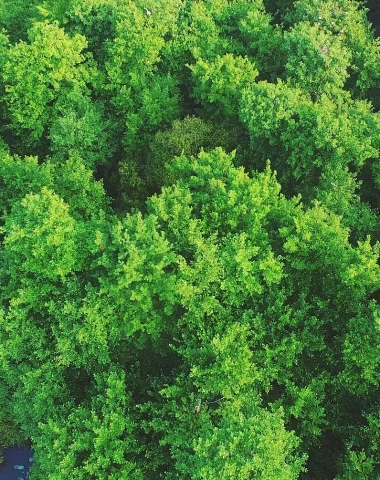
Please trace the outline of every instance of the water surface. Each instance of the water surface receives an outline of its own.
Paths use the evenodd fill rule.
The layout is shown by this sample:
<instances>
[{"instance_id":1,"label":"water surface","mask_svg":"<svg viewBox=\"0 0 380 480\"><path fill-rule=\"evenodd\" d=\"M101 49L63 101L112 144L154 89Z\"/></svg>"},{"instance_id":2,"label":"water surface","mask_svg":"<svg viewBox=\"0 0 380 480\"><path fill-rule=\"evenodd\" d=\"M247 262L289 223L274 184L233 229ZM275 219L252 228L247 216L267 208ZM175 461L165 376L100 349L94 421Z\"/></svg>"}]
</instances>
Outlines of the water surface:
<instances>
[{"instance_id":1,"label":"water surface","mask_svg":"<svg viewBox=\"0 0 380 480\"><path fill-rule=\"evenodd\" d=\"M32 457L33 453L32 449L29 447L13 447L6 449L4 453L5 462L0 465L0 480L29 480L29 469L33 461Z\"/></svg>"}]
</instances>

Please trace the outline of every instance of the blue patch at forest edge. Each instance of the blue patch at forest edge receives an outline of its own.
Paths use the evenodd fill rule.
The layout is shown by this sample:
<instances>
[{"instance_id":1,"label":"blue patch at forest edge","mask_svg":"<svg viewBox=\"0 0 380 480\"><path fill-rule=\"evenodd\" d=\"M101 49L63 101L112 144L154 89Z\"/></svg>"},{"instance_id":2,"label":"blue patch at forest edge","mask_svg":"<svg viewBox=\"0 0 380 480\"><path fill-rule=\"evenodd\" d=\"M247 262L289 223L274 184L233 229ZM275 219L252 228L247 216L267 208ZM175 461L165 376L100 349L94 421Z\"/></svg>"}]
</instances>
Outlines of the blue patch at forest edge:
<instances>
[{"instance_id":1,"label":"blue patch at forest edge","mask_svg":"<svg viewBox=\"0 0 380 480\"><path fill-rule=\"evenodd\" d=\"M33 450L29 447L13 447L6 449L4 453L5 462L0 465L0 480L29 480L29 469L33 461Z\"/></svg>"}]
</instances>

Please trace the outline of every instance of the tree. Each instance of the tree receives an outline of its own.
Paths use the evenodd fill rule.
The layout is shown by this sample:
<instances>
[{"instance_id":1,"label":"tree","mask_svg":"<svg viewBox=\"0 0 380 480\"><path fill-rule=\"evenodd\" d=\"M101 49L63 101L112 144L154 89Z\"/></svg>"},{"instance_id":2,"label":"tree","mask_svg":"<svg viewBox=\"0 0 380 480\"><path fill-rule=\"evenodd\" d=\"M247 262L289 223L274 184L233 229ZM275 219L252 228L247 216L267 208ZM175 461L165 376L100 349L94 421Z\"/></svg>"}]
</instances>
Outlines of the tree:
<instances>
[{"instance_id":1,"label":"tree","mask_svg":"<svg viewBox=\"0 0 380 480\"><path fill-rule=\"evenodd\" d=\"M0 6L0 30L5 29L9 35L11 42L15 43L20 40L27 40L27 32L35 20L39 19L38 8L38 1L36 0L29 1L21 0L12 1L8 0L4 0Z\"/></svg>"},{"instance_id":2,"label":"tree","mask_svg":"<svg viewBox=\"0 0 380 480\"><path fill-rule=\"evenodd\" d=\"M188 116L181 120L176 120L170 129L157 131L149 145L149 150L144 174L148 188L152 189L154 194L160 186L168 186L175 182L176 178L168 172L168 167L175 157L181 155L194 156L198 154L201 149L208 150L220 146L230 151L235 146L234 137L227 129L217 124L200 119L202 118Z\"/></svg>"},{"instance_id":3,"label":"tree","mask_svg":"<svg viewBox=\"0 0 380 480\"><path fill-rule=\"evenodd\" d=\"M4 61L3 59L2 80L5 86L5 97L7 117L10 121L10 126L19 136L24 136L29 144L34 145L41 140L46 128L50 123L54 104L58 97L67 89L77 88L85 94L86 88L86 83L89 79L88 57L82 53L87 44L84 36L76 35L71 39L56 23L37 23L29 32L30 43L21 41L9 48ZM24 72L28 72L27 77Z\"/></svg>"},{"instance_id":4,"label":"tree","mask_svg":"<svg viewBox=\"0 0 380 480\"><path fill-rule=\"evenodd\" d=\"M348 94L341 92L339 98L333 99L328 95L322 95L319 101L315 102L302 89L292 87L288 84L279 81L276 85L261 81L246 91L242 104L241 117L248 127L252 144L256 150L256 157L260 164L268 157L275 159L274 163L281 173L280 177L284 187L294 194L295 188L304 195L306 200L309 196L313 197L313 187L320 187L320 176L330 177L329 189L335 185L338 178L347 167L359 171L369 159L378 157L378 147L375 139L370 133L373 129L377 130L376 121L367 102L352 100Z\"/></svg>"},{"instance_id":5,"label":"tree","mask_svg":"<svg viewBox=\"0 0 380 480\"><path fill-rule=\"evenodd\" d=\"M361 2L345 0L254 0L145 0L43 0L26 5L22 0L0 3L0 311L0 447L23 440L30 441L36 454L32 478L115 479L282 479L377 478L379 473L379 252L379 177L378 46Z\"/></svg>"},{"instance_id":6,"label":"tree","mask_svg":"<svg viewBox=\"0 0 380 480\"><path fill-rule=\"evenodd\" d=\"M132 418L126 414L130 407L130 396L125 390L125 377L122 371L111 371L107 374L95 375L92 399L88 405L82 405L72 408L67 418L55 415L54 411L39 424L39 432L34 439L37 452L32 472L37 478L51 475L55 475L57 479L63 479L69 476L74 479L85 479L91 476L101 479L116 479L121 477L139 480L143 478L141 472L135 462L127 460L128 455L132 452L135 456L141 448L134 441L134 434L135 426Z\"/></svg>"}]
</instances>

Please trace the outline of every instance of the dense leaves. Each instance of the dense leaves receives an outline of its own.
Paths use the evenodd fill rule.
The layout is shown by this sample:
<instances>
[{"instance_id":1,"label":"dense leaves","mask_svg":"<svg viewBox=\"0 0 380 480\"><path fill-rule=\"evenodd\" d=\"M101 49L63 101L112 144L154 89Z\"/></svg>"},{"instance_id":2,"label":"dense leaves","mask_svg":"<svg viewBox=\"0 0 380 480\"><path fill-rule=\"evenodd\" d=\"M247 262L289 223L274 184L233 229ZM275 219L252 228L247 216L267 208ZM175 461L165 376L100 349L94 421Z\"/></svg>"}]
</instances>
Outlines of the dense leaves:
<instances>
[{"instance_id":1,"label":"dense leaves","mask_svg":"<svg viewBox=\"0 0 380 480\"><path fill-rule=\"evenodd\" d=\"M25 2L4 0L0 6L0 407L0 448L29 441L36 454L30 478L38 479L172 479L215 480L378 479L380 469L379 439L380 345L379 189L380 185L379 46L362 3L345 0L311 1L247 0L86 0Z\"/></svg>"}]
</instances>

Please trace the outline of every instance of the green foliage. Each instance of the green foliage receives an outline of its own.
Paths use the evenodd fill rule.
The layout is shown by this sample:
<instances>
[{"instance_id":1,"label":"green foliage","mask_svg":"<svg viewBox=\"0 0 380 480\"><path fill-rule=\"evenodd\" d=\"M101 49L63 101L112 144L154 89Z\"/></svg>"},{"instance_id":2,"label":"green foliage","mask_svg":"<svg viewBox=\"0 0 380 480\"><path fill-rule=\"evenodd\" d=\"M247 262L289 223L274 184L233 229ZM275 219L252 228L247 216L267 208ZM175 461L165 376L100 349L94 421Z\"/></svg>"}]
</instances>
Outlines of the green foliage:
<instances>
[{"instance_id":1,"label":"green foliage","mask_svg":"<svg viewBox=\"0 0 380 480\"><path fill-rule=\"evenodd\" d=\"M267 412L247 418L242 414L221 422L220 429L215 429L211 432L205 432L205 438L200 439L195 446L195 450L198 455L199 459L192 474L192 478L214 479L219 478L226 480L232 478L242 480L254 477L260 479L298 479L300 469L298 463L292 464L292 459L288 452L296 443L292 435L285 434L280 415L271 415Z\"/></svg>"},{"instance_id":2,"label":"green foliage","mask_svg":"<svg viewBox=\"0 0 380 480\"><path fill-rule=\"evenodd\" d=\"M5 100L11 128L20 135L25 135L29 143L38 142L41 138L52 114L52 107L60 94L66 89L76 87L83 90L89 78L85 64L86 56L81 52L87 45L85 38L80 35L70 38L57 24L37 23L29 32L30 43L20 42L10 47L6 55L1 75L5 88Z\"/></svg>"},{"instance_id":3,"label":"green foliage","mask_svg":"<svg viewBox=\"0 0 380 480\"><path fill-rule=\"evenodd\" d=\"M202 103L220 103L222 108L222 113L230 117L237 114L241 93L246 88L250 86L254 81L258 74L254 67L247 58L238 57L236 58L229 54L224 55L226 56L216 58L214 62L210 64L201 60L191 67L193 73L195 86L194 93L195 97Z\"/></svg>"},{"instance_id":4,"label":"green foliage","mask_svg":"<svg viewBox=\"0 0 380 480\"><path fill-rule=\"evenodd\" d=\"M378 351L380 343L379 339L380 331L380 324L378 306L373 302L366 311L356 317L351 319L348 326L349 332L346 337L344 347L345 369L342 373L342 378L347 384L347 388L354 393L358 395L365 395L374 391L379 384L380 380L378 375L379 369L379 360ZM362 341L365 337L365 342Z\"/></svg>"},{"instance_id":5,"label":"green foliage","mask_svg":"<svg viewBox=\"0 0 380 480\"><path fill-rule=\"evenodd\" d=\"M108 40L114 37L115 33L115 23L116 17L115 12L116 2L113 0L75 0L58 2L55 0L46 2L46 8L48 13L55 19L57 19L73 32L80 33L85 36L88 41L88 48L91 52L96 60L101 62L103 66L106 59L106 45Z\"/></svg>"},{"instance_id":6,"label":"green foliage","mask_svg":"<svg viewBox=\"0 0 380 480\"><path fill-rule=\"evenodd\" d=\"M101 479L115 479L120 478L143 479L141 473L133 461L127 461L127 457L130 452L136 453L138 449L133 440L134 422L126 414L126 408L129 408L130 397L125 390L124 380L125 376L122 372L112 371L107 374L96 376L96 387L93 393L93 398L89 407L80 406L72 410L67 418L50 418L39 425L40 432L34 442L41 456L36 456L33 474L36 478L42 478L52 474L52 466L54 465L56 479L63 479L69 477L75 479L85 479L91 476Z\"/></svg>"},{"instance_id":7,"label":"green foliage","mask_svg":"<svg viewBox=\"0 0 380 480\"><path fill-rule=\"evenodd\" d=\"M32 26L33 22L38 16L38 0L3 0L0 5L0 30L5 29L9 35L11 42L15 43L20 40L27 40L27 30Z\"/></svg>"},{"instance_id":8,"label":"green foliage","mask_svg":"<svg viewBox=\"0 0 380 480\"><path fill-rule=\"evenodd\" d=\"M375 39L367 19L365 10L361 8L360 2L343 0L339 2L332 1L316 2L309 0L297 0L294 4L294 10L286 15L286 21L290 23L308 21L312 26L330 37L331 41L338 47L339 42L344 54L342 59L335 57L335 62L339 65L349 52L350 58L350 67L348 72L351 78L348 82L350 89L357 93L362 92L378 106L379 102L378 94L379 62L379 43ZM329 48L325 59L334 60L330 56L333 49Z\"/></svg>"},{"instance_id":9,"label":"green foliage","mask_svg":"<svg viewBox=\"0 0 380 480\"><path fill-rule=\"evenodd\" d=\"M64 160L71 156L79 156L84 159L87 165L92 168L102 163L106 163L113 154L111 140L107 134L110 127L104 116L102 105L93 103L89 97L84 95L79 91L75 90L60 98L56 103L55 108L55 114L52 120L49 136L51 143L51 150L55 157Z\"/></svg>"},{"instance_id":10,"label":"green foliage","mask_svg":"<svg viewBox=\"0 0 380 480\"><path fill-rule=\"evenodd\" d=\"M4 459L2 454L3 450L10 446L19 445L25 442L25 436L21 430L20 425L17 419L13 418L11 404L11 397L2 375L1 377L0 398L0 465ZM2 326L4 321L3 313L0 309L0 321ZM0 360L2 371L4 368L3 359L1 356Z\"/></svg>"},{"instance_id":11,"label":"green foliage","mask_svg":"<svg viewBox=\"0 0 380 480\"><path fill-rule=\"evenodd\" d=\"M317 102L313 102L307 94L299 88L295 88L279 81L276 85L261 81L246 91L242 104L241 117L247 124L252 145L262 165L268 154L274 159L274 164L279 171L281 181L293 193L296 185L307 200L309 195L313 196L313 187L320 186L320 177L329 178L329 191L336 185L341 188L336 176L343 177L343 172L349 167L358 170L371 158L378 158L379 152L376 137L371 134L379 129L367 102L353 100L346 94L342 93L338 99L333 99L328 95L323 94Z\"/></svg>"},{"instance_id":12,"label":"green foliage","mask_svg":"<svg viewBox=\"0 0 380 480\"><path fill-rule=\"evenodd\" d=\"M265 10L260 2L256 0L255 5L258 8L249 8L241 19L239 29L240 29L244 46L242 53L249 52L249 55L253 60L258 69L261 79L264 79L273 81L282 74L284 67L283 65L286 53L283 47L283 33L280 28L273 26L272 17Z\"/></svg>"},{"instance_id":13,"label":"green foliage","mask_svg":"<svg viewBox=\"0 0 380 480\"><path fill-rule=\"evenodd\" d=\"M25 439L18 426L15 425L6 420L0 424L0 437L1 435L0 450L1 452L7 448L12 446L19 445L25 442ZM0 460L0 465L3 461L3 457L1 453Z\"/></svg>"},{"instance_id":14,"label":"green foliage","mask_svg":"<svg viewBox=\"0 0 380 480\"><path fill-rule=\"evenodd\" d=\"M11 214L7 217L3 231L6 235L4 242L4 262L11 261L15 269L14 275L21 276L27 272L53 280L65 276L73 269L76 262L75 245L74 220L69 216L68 206L51 191L43 187L40 194L35 195L31 194L24 197L20 204L13 208Z\"/></svg>"},{"instance_id":15,"label":"green foliage","mask_svg":"<svg viewBox=\"0 0 380 480\"><path fill-rule=\"evenodd\" d=\"M202 148L208 150L217 146L221 146L230 151L234 146L234 139L230 132L229 132L221 126L203 120L197 117L188 117L181 120L174 121L171 129L157 132L150 143L150 151L147 160L145 172L147 185L151 188L155 189L172 184L176 180L175 176L168 171L168 167L176 156L184 155L193 156L197 155Z\"/></svg>"},{"instance_id":16,"label":"green foliage","mask_svg":"<svg viewBox=\"0 0 380 480\"><path fill-rule=\"evenodd\" d=\"M43 187L53 190L70 206L71 213L74 217L87 219L97 215L101 211L107 211L109 202L105 197L105 193L101 184L93 179L91 171L87 169L79 157L70 158L63 163L49 161L39 166L37 157L26 157L22 159L18 157L13 157L6 152L0 156L0 196L1 214L9 213L14 205L18 204L28 193L39 194Z\"/></svg>"},{"instance_id":17,"label":"green foliage","mask_svg":"<svg viewBox=\"0 0 380 480\"><path fill-rule=\"evenodd\" d=\"M160 60L160 52L164 44L164 36L168 34L175 19L180 0L166 0L153 6L146 3L128 1L123 4L116 21L114 41L110 43L107 51L108 57L105 67L108 79L107 89L111 91L112 97L111 101L126 118L126 133L125 142L129 149L135 147L138 136L145 127L156 128L161 124L175 118L178 113L178 95L175 79L168 73L153 75ZM150 12L154 11L153 15L147 15L146 11Z\"/></svg>"},{"instance_id":18,"label":"green foliage","mask_svg":"<svg viewBox=\"0 0 380 480\"><path fill-rule=\"evenodd\" d=\"M22 442L31 443L36 455L30 478L39 479L244 479L278 480L377 479L379 475L379 344L380 239L378 194L380 189L379 44L367 20L363 2L344 0L160 0L44 0L31 2L3 0L0 7L0 449Z\"/></svg>"},{"instance_id":19,"label":"green foliage","mask_svg":"<svg viewBox=\"0 0 380 480\"><path fill-rule=\"evenodd\" d=\"M10 128L20 136L25 136L20 144L36 144L51 126L50 138L52 142L51 148L53 153L58 152L62 159L69 154L82 154L86 152L86 160L90 166L104 161L110 153L106 144L107 138L100 127L105 125L102 116L102 109L90 102L86 85L89 80L88 75L90 71L94 74L94 69L85 67L86 56L81 54L81 50L86 46L85 38L79 35L70 38L55 24L47 24L37 24L29 33L31 44L21 42L10 48L7 53L3 71L3 77L7 115L11 121ZM29 71L28 77L23 74L25 70ZM97 81L93 75L93 81Z\"/></svg>"},{"instance_id":20,"label":"green foliage","mask_svg":"<svg viewBox=\"0 0 380 480\"><path fill-rule=\"evenodd\" d=\"M338 37L324 31L318 24L314 25L304 22L299 22L292 29L284 34L284 48L288 55L288 59L285 66L285 72L289 80L296 85L299 85L313 96L317 98L323 93L331 95L336 89L342 87L348 75L347 71L350 61L350 54L349 50L345 49Z\"/></svg>"},{"instance_id":21,"label":"green foliage","mask_svg":"<svg viewBox=\"0 0 380 480\"><path fill-rule=\"evenodd\" d=\"M378 475L378 463L379 429L379 414L378 408L364 415L365 419L365 424L360 426L354 433L354 435L347 443L347 450L346 455L342 463L342 476L337 477L340 479L364 479L375 480Z\"/></svg>"}]
</instances>

